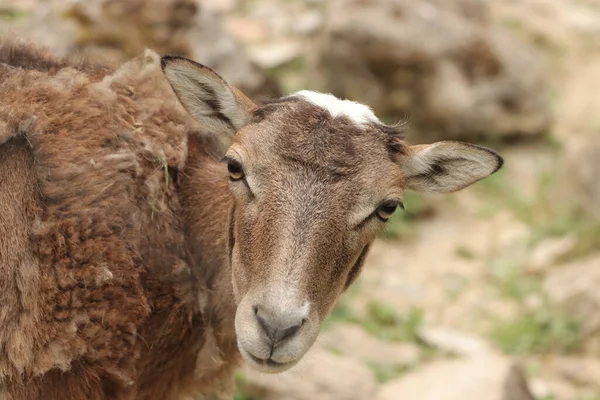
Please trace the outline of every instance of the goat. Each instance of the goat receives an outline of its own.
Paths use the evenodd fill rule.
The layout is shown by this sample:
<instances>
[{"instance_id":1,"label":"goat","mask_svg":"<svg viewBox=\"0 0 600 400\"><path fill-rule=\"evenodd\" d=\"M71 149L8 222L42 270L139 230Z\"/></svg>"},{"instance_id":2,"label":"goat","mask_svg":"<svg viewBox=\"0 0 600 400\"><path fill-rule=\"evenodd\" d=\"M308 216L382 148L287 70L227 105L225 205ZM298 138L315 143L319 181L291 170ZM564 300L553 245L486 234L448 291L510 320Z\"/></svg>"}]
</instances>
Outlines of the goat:
<instances>
[{"instance_id":1,"label":"goat","mask_svg":"<svg viewBox=\"0 0 600 400\"><path fill-rule=\"evenodd\" d=\"M456 141L410 146L404 139L402 126L384 125L367 106L325 94L303 91L256 105L209 68L181 57L160 57L150 50L116 70L57 58L44 51L18 43L5 42L0 45L0 383L10 400L133 399L177 399L197 392L223 399L233 396L233 372L242 360L260 371L276 373L289 369L307 353L338 296L358 277L371 243L401 204L404 191L449 192L459 190L497 171L503 159L492 150Z\"/></svg>"}]
</instances>

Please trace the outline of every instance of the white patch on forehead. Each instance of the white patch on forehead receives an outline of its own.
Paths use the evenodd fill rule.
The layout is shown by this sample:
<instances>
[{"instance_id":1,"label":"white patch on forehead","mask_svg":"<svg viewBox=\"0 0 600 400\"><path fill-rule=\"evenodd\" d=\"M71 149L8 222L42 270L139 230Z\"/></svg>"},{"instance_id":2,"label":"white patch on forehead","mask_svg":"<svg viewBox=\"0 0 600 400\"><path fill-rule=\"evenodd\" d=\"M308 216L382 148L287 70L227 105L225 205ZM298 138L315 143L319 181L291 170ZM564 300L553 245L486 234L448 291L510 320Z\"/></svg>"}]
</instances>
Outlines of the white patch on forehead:
<instances>
[{"instance_id":1,"label":"white patch on forehead","mask_svg":"<svg viewBox=\"0 0 600 400\"><path fill-rule=\"evenodd\" d=\"M374 114L370 107L360 103L348 100L343 100L338 98L331 94L327 94L306 90L302 90L291 95L290 97L300 97L310 102L315 105L328 110L333 117L344 116L349 118L357 124L361 125L371 123L371 122L380 123L379 119Z\"/></svg>"}]
</instances>

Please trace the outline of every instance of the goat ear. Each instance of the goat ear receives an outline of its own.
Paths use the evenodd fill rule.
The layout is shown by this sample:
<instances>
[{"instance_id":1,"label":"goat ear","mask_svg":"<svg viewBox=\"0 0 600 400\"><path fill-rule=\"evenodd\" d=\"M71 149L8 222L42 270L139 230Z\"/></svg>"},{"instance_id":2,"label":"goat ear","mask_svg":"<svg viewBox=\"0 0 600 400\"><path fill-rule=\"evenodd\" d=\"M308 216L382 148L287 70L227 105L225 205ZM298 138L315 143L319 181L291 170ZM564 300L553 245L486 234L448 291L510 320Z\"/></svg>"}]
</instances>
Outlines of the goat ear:
<instances>
[{"instance_id":1,"label":"goat ear","mask_svg":"<svg viewBox=\"0 0 600 400\"><path fill-rule=\"evenodd\" d=\"M180 101L189 114L201 123L210 132L231 136L250 121L251 111L256 106L238 90L232 87L212 69L185 58L172 56L166 56L161 59L162 70Z\"/></svg>"},{"instance_id":2,"label":"goat ear","mask_svg":"<svg viewBox=\"0 0 600 400\"><path fill-rule=\"evenodd\" d=\"M400 163L406 182L406 188L420 192L439 192L444 193L458 191L492 174L501 168L504 160L495 152L487 148L460 142L444 141L426 145L410 146L406 155L401 158Z\"/></svg>"}]
</instances>

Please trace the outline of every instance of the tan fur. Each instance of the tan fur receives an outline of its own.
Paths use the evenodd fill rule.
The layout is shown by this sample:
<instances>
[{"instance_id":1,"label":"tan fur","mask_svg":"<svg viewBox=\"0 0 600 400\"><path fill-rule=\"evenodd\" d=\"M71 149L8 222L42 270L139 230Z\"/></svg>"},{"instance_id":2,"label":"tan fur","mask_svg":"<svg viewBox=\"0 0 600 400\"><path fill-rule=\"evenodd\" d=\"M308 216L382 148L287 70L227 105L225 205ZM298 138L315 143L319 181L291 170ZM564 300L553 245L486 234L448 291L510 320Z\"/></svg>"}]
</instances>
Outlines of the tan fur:
<instances>
[{"instance_id":1,"label":"tan fur","mask_svg":"<svg viewBox=\"0 0 600 400\"><path fill-rule=\"evenodd\" d=\"M226 159L234 171L230 185L233 212L230 217L229 248L235 310L235 330L241 355L253 368L272 373L281 372L296 364L311 346L318 334L320 325L343 290L349 286L359 274L370 244L384 225L382 218L375 218L380 205L390 202L400 204L405 187L423 191L451 192L467 186L495 171L500 165L500 157L490 150L456 142L441 142L426 146L409 146L402 141L402 127L383 125L367 106L326 94L302 91L259 107L250 105L215 72L204 66L180 57L163 57L162 64L165 75L187 111L215 133L233 137Z\"/></svg>"},{"instance_id":2,"label":"tan fur","mask_svg":"<svg viewBox=\"0 0 600 400\"><path fill-rule=\"evenodd\" d=\"M158 56L151 51L115 70L57 59L26 45L0 42L0 319L0 381L10 400L139 399L176 399L199 392L221 399L232 398L233 372L243 358L256 368L275 373L294 365L310 347L337 297L358 277L371 242L384 225L374 214L385 199L401 199L406 182L403 169L420 152L404 143L399 129L376 122L358 125L351 119L298 97L284 98L258 107L207 67L173 56L162 59L166 77L161 73ZM475 147L441 144L434 157L419 159L416 170L421 182L471 183L491 173L500 164L493 152ZM206 130L233 137L227 156L243 163L247 181L229 182L220 139ZM265 338L262 316L293 330L277 348ZM474 175L463 174L472 165L462 159L475 160L480 167ZM194 121L180 104L170 87L177 92Z\"/></svg>"}]
</instances>

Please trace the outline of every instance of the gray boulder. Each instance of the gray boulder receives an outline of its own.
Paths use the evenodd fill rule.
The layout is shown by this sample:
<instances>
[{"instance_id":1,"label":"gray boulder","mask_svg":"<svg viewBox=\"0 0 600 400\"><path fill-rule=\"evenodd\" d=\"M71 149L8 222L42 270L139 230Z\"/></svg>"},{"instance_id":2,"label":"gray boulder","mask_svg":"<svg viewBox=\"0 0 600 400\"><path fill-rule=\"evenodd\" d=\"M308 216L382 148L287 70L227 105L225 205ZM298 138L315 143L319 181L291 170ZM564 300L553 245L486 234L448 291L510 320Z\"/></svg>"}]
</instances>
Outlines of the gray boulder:
<instances>
[{"instance_id":1,"label":"gray boulder","mask_svg":"<svg viewBox=\"0 0 600 400\"><path fill-rule=\"evenodd\" d=\"M336 355L317 346L307 355L306 359L290 370L281 374L275 375L262 374L248 368L244 372L247 381L244 391L253 398L264 400L359 400L374 399L377 384L373 374L367 366L352 358Z\"/></svg>"},{"instance_id":2,"label":"gray boulder","mask_svg":"<svg viewBox=\"0 0 600 400\"><path fill-rule=\"evenodd\" d=\"M0 26L0 34L17 36L48 47L56 54L86 56L94 61L116 66L144 52L145 48L150 48L161 54L179 55L191 58L214 69L228 81L251 96L263 95L267 96L280 95L278 86L265 72L249 58L243 47L226 32L217 16L211 11L194 0L54 0L44 1L33 1L29 16L6 26Z\"/></svg>"},{"instance_id":3,"label":"gray boulder","mask_svg":"<svg viewBox=\"0 0 600 400\"><path fill-rule=\"evenodd\" d=\"M332 0L328 8L320 59L320 70L324 75L323 86L338 96L350 98L370 104L378 114L397 120L409 116L418 140L466 138L488 135L503 137L519 135L532 136L545 132L550 122L550 112L545 100L544 65L533 49L489 21L487 1L482 0Z\"/></svg>"},{"instance_id":4,"label":"gray boulder","mask_svg":"<svg viewBox=\"0 0 600 400\"><path fill-rule=\"evenodd\" d=\"M396 380L384 384L376 399L379 400L393 400L408 399L433 400L534 400L526 382L524 374L521 367L505 357L491 353L483 353L476 356L459 359L438 361L430 364Z\"/></svg>"},{"instance_id":5,"label":"gray boulder","mask_svg":"<svg viewBox=\"0 0 600 400\"><path fill-rule=\"evenodd\" d=\"M573 318L581 323L581 334L586 343L587 350L596 355L600 354L600 308L600 252L584 258L557 267L545 278L544 288L553 304Z\"/></svg>"},{"instance_id":6,"label":"gray boulder","mask_svg":"<svg viewBox=\"0 0 600 400\"><path fill-rule=\"evenodd\" d=\"M584 135L567 143L567 152L565 177L564 182L566 186L571 192L574 198L591 217L600 222L600 135L597 131L586 136Z\"/></svg>"}]
</instances>

